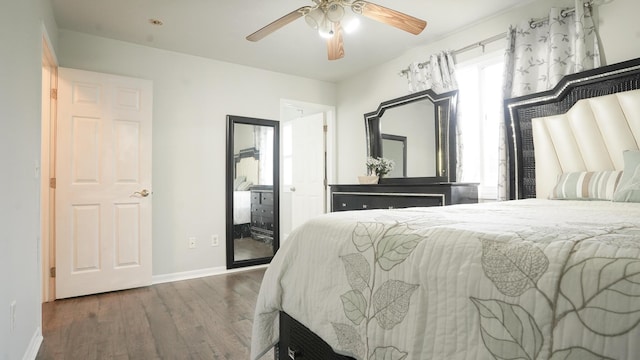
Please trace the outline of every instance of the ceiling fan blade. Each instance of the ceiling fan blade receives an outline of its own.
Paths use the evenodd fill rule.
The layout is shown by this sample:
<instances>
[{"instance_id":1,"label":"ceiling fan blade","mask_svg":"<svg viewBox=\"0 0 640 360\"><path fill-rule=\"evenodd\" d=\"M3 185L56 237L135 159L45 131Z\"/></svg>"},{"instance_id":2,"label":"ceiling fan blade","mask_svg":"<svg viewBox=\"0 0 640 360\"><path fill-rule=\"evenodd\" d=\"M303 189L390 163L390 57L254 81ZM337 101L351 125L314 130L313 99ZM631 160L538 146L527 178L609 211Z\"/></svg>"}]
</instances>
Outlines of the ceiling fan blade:
<instances>
[{"instance_id":1,"label":"ceiling fan blade","mask_svg":"<svg viewBox=\"0 0 640 360\"><path fill-rule=\"evenodd\" d=\"M344 57L344 52L342 32L342 28L339 22L334 24L334 34L331 38L327 39L327 43L328 57L329 60L335 60L340 59Z\"/></svg>"},{"instance_id":2,"label":"ceiling fan blade","mask_svg":"<svg viewBox=\"0 0 640 360\"><path fill-rule=\"evenodd\" d=\"M361 4L361 13L362 15L372 19L395 27L415 35L419 35L426 26L426 21L419 19L392 9L387 8L380 5L374 4L367 1L354 1L354 7ZM358 12L357 7L353 11Z\"/></svg>"},{"instance_id":3,"label":"ceiling fan blade","mask_svg":"<svg viewBox=\"0 0 640 360\"><path fill-rule=\"evenodd\" d=\"M255 42L258 41L286 25L303 16L312 7L306 6L293 11L286 15L276 20L253 33L246 37L247 40Z\"/></svg>"}]
</instances>

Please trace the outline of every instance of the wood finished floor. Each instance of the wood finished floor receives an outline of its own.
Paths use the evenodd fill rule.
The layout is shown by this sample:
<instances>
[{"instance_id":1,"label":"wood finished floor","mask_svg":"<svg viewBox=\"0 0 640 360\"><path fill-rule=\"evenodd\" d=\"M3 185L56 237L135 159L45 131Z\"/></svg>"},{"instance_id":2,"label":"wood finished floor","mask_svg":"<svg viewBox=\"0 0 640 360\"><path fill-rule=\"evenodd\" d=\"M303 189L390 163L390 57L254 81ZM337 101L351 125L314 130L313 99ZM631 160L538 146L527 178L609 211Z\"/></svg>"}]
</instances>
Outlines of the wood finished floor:
<instances>
[{"instance_id":1,"label":"wood finished floor","mask_svg":"<svg viewBox=\"0 0 640 360\"><path fill-rule=\"evenodd\" d=\"M234 239L234 260L238 261L243 260L251 259L268 257L273 256L273 245L257 240L255 240L249 237Z\"/></svg>"},{"instance_id":2,"label":"wood finished floor","mask_svg":"<svg viewBox=\"0 0 640 360\"><path fill-rule=\"evenodd\" d=\"M229 274L155 285L148 287L61 300L43 304L43 342L36 359L84 359L227 359L240 360L249 359L251 331L254 307L265 269L257 269ZM273 354L266 354L263 359L273 359Z\"/></svg>"}]
</instances>

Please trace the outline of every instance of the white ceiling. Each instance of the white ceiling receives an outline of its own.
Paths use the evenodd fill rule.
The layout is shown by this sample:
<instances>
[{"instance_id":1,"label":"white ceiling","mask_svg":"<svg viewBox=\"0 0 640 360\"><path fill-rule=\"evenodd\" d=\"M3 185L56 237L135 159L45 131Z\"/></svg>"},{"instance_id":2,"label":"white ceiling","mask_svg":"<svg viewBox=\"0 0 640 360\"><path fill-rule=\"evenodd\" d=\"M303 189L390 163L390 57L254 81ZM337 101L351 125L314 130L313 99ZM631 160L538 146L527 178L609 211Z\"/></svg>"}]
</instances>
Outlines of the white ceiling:
<instances>
[{"instance_id":1,"label":"white ceiling","mask_svg":"<svg viewBox=\"0 0 640 360\"><path fill-rule=\"evenodd\" d=\"M58 27L108 38L284 73L327 81L337 81L370 67L383 63L399 56L411 48L429 43L465 26L532 0L375 0L371 2L400 11L427 21L427 27L421 34L416 36L363 17L357 33L344 36L345 58L333 61L327 60L325 41L306 25L304 19L299 19L275 32L258 42L247 41L245 37L263 26L300 7L313 4L311 0L66 0L51 0ZM165 25L155 27L148 22L152 18L161 20Z\"/></svg>"}]
</instances>

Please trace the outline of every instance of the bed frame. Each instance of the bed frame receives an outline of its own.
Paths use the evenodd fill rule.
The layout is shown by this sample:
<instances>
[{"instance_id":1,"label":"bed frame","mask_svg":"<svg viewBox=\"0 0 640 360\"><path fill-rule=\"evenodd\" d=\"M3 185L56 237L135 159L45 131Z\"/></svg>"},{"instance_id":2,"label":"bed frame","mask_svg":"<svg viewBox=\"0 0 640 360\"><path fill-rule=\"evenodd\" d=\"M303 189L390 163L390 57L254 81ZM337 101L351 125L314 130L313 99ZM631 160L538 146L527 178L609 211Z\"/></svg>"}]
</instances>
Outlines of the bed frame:
<instances>
[{"instance_id":1,"label":"bed frame","mask_svg":"<svg viewBox=\"0 0 640 360\"><path fill-rule=\"evenodd\" d=\"M531 120L535 118L556 115L565 113L579 100L639 89L640 85L640 58L631 60L578 73L565 76L556 87L548 91L505 100L505 121L506 125L508 169L509 178L508 189L509 199L515 199L536 198L535 162L532 125Z\"/></svg>"},{"instance_id":2,"label":"bed frame","mask_svg":"<svg viewBox=\"0 0 640 360\"><path fill-rule=\"evenodd\" d=\"M632 90L640 89L640 58L624 62L566 76L554 89L540 93L505 100L505 119L507 131L507 146L509 185L509 199L536 198L536 179L532 125L533 118L564 114L579 100ZM282 360L299 359L322 360L343 360L352 358L336 354L329 345L302 324L284 312L280 312L280 340L276 348L276 359Z\"/></svg>"}]
</instances>

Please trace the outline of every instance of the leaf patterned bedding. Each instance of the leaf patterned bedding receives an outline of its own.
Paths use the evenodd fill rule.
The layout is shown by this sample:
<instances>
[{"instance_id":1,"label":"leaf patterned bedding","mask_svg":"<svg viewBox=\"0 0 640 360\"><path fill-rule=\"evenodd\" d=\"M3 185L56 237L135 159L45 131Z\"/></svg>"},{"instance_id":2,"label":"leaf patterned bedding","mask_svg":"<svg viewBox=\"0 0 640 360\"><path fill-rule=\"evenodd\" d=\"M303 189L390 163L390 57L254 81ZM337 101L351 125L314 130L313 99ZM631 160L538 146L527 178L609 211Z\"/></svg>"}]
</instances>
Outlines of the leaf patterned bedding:
<instances>
[{"instance_id":1,"label":"leaf patterned bedding","mask_svg":"<svg viewBox=\"0 0 640 360\"><path fill-rule=\"evenodd\" d=\"M256 306L252 342L252 359L258 358L278 341L278 313L283 310L313 331L340 353L360 359L550 359L555 360L640 359L640 204L602 201L569 201L530 199L505 202L439 207L330 213L313 220L295 230L283 244L265 274Z\"/></svg>"}]
</instances>

